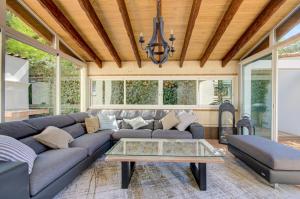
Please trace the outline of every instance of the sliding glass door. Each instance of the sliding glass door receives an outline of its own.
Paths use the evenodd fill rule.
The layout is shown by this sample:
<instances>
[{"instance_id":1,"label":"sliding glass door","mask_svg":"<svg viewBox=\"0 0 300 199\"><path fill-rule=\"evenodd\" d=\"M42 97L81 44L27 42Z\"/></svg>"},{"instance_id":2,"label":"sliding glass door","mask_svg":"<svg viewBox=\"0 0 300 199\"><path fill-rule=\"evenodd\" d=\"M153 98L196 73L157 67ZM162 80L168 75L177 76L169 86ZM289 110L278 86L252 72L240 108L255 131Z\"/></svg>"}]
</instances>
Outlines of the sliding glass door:
<instances>
[{"instance_id":1,"label":"sliding glass door","mask_svg":"<svg viewBox=\"0 0 300 199\"><path fill-rule=\"evenodd\" d=\"M243 89L242 98L242 115L246 115L250 116L253 121L255 125L256 131L255 135L265 137L271 139L272 129L272 56L271 54L244 65L243 64L242 73L242 85Z\"/></svg>"}]
</instances>

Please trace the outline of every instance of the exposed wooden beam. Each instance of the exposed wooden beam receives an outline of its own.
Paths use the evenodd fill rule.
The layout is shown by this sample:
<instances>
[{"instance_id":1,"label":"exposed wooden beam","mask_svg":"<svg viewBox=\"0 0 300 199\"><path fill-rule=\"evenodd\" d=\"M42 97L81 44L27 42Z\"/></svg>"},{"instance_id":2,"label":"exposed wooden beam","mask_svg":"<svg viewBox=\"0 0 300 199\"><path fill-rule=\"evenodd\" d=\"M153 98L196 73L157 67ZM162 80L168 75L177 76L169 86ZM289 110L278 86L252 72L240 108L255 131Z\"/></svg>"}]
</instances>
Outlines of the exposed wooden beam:
<instances>
[{"instance_id":1,"label":"exposed wooden beam","mask_svg":"<svg viewBox=\"0 0 300 199\"><path fill-rule=\"evenodd\" d=\"M132 49L134 53L138 65L141 69L141 60L138 49L135 39L132 27L128 13L126 5L124 0L117 0L118 6L121 13L124 25L128 36L131 44Z\"/></svg>"},{"instance_id":2,"label":"exposed wooden beam","mask_svg":"<svg viewBox=\"0 0 300 199\"><path fill-rule=\"evenodd\" d=\"M260 29L273 15L280 7L284 2L285 4L286 0L271 0L267 5L261 12L258 16L245 31L243 34L234 45L227 54L223 57L222 62L222 66L225 67L229 61L233 58L246 43L257 33Z\"/></svg>"},{"instance_id":3,"label":"exposed wooden beam","mask_svg":"<svg viewBox=\"0 0 300 199\"><path fill-rule=\"evenodd\" d=\"M78 0L82 8L93 25L97 32L99 36L100 36L109 52L119 67L121 67L121 60L117 52L109 38L108 35L105 30L96 13L92 5L89 0Z\"/></svg>"},{"instance_id":4,"label":"exposed wooden beam","mask_svg":"<svg viewBox=\"0 0 300 199\"><path fill-rule=\"evenodd\" d=\"M6 3L9 9L13 11L13 13L23 20L24 24L25 23L38 33L38 34L46 40L51 43L52 42L54 37L50 31L45 27L29 12L17 1L15 0L6 0Z\"/></svg>"},{"instance_id":5,"label":"exposed wooden beam","mask_svg":"<svg viewBox=\"0 0 300 199\"><path fill-rule=\"evenodd\" d=\"M195 23L196 20L200 9L201 1L202 0L194 0L193 3L189 18L188 25L186 30L184 42L183 47L181 52L180 61L180 67L182 67L184 62L187 50L190 40Z\"/></svg>"},{"instance_id":6,"label":"exposed wooden beam","mask_svg":"<svg viewBox=\"0 0 300 199\"><path fill-rule=\"evenodd\" d=\"M100 68L102 67L102 62L101 60L96 54L89 46L84 40L71 23L62 12L56 5L53 1L54 0L38 0L38 1L53 17L60 26L70 35L85 52L91 57Z\"/></svg>"},{"instance_id":7,"label":"exposed wooden beam","mask_svg":"<svg viewBox=\"0 0 300 199\"><path fill-rule=\"evenodd\" d=\"M278 41L281 38L293 28L300 23L300 5L291 16L287 18L287 20L280 25L277 29L276 32L276 37Z\"/></svg>"},{"instance_id":8,"label":"exposed wooden beam","mask_svg":"<svg viewBox=\"0 0 300 199\"><path fill-rule=\"evenodd\" d=\"M263 41L250 52L245 58L249 57L269 47L269 37L266 37Z\"/></svg>"},{"instance_id":9,"label":"exposed wooden beam","mask_svg":"<svg viewBox=\"0 0 300 199\"><path fill-rule=\"evenodd\" d=\"M206 62L216 46L226 30L240 6L243 1L244 0L232 0L232 1L229 7L223 17L216 31L209 44L205 50L200 60L200 66L203 67Z\"/></svg>"}]
</instances>

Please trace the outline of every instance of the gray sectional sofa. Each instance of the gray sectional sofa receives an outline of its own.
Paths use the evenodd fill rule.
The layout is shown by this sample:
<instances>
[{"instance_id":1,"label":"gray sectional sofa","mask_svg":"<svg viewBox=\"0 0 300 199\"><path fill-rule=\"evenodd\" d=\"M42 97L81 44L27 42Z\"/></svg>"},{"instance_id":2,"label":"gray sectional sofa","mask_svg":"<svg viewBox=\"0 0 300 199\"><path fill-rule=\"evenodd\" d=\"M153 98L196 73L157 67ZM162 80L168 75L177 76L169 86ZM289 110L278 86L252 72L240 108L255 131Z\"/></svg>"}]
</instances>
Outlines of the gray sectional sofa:
<instances>
[{"instance_id":1,"label":"gray sectional sofa","mask_svg":"<svg viewBox=\"0 0 300 199\"><path fill-rule=\"evenodd\" d=\"M244 162L263 178L273 185L278 184L291 184L300 185L300 151L276 142L270 140L262 137L246 135L231 135L227 137L228 141L228 147L229 151Z\"/></svg>"},{"instance_id":2,"label":"gray sectional sofa","mask_svg":"<svg viewBox=\"0 0 300 199\"><path fill-rule=\"evenodd\" d=\"M53 116L37 118L21 121L2 123L0 125L0 135L5 135L13 137L19 140L32 148L38 155L33 167L32 173L28 176L28 164L19 162L0 162L0 194L1 198L19 199L26 198L51 198L54 196L99 157L105 153L113 144L121 138L165 138L188 139L197 139L204 138L204 129L199 123L194 123L185 131L170 130L164 131L159 121L169 110L93 110L88 113L79 113L67 115ZM44 130L48 126L55 126L63 129L70 133L74 139L69 148L65 149L52 150L35 140L33 136ZM84 123L85 118L90 114L94 115L100 111L105 114L112 114L116 116L120 130L115 131L109 130L104 130L91 134L87 134ZM142 129L135 130L131 129L123 122L122 118L132 118L137 116L141 116L146 120L154 120L150 124Z\"/></svg>"}]
</instances>

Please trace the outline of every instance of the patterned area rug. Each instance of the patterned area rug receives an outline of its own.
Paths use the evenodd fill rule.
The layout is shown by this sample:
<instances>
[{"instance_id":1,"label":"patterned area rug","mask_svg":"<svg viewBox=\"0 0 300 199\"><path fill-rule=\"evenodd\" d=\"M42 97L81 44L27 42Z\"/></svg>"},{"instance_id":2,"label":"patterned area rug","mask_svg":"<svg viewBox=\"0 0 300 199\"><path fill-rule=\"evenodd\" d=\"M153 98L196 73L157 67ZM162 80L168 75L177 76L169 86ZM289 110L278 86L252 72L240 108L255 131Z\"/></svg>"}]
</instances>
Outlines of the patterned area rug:
<instances>
[{"instance_id":1,"label":"patterned area rug","mask_svg":"<svg viewBox=\"0 0 300 199\"><path fill-rule=\"evenodd\" d=\"M93 165L79 176L67 187L56 196L55 199L80 199L84 198L89 199L96 199L139 198L148 199L176 198L180 199L187 198L240 198L300 198L300 186L282 185L274 189L255 173L239 160L228 154L225 159L225 164L207 164L207 191L200 191L193 177L189 168L189 164L177 163L138 163L130 183L128 190L120 189L120 164L111 162L106 162L102 159L97 160Z\"/></svg>"}]
</instances>

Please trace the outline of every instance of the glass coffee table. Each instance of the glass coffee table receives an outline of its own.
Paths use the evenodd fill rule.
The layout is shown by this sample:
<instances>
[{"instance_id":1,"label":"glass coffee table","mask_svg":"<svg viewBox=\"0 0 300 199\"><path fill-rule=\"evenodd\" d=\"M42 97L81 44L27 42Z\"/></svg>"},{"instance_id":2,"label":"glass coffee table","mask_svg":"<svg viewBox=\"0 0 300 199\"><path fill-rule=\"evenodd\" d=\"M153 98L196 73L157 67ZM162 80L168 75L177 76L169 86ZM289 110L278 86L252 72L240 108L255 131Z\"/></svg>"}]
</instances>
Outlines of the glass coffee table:
<instances>
[{"instance_id":1,"label":"glass coffee table","mask_svg":"<svg viewBox=\"0 0 300 199\"><path fill-rule=\"evenodd\" d=\"M202 190L206 190L206 163L224 163L224 155L222 152L215 148L204 139L149 139L127 138L123 138L112 147L106 154L106 161L116 161L121 162L121 189L127 189L132 175L134 171L135 163L138 162L183 162L190 163L190 167L193 175L201 191Z\"/></svg>"}]
</instances>

